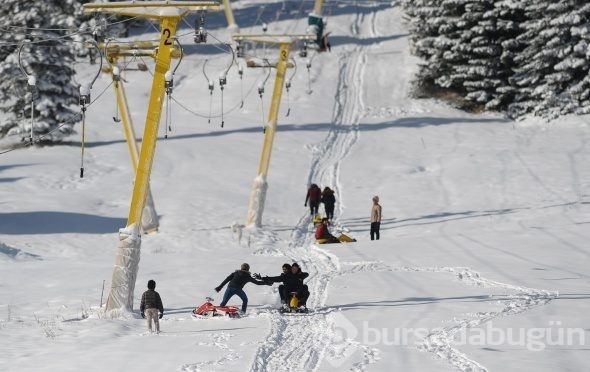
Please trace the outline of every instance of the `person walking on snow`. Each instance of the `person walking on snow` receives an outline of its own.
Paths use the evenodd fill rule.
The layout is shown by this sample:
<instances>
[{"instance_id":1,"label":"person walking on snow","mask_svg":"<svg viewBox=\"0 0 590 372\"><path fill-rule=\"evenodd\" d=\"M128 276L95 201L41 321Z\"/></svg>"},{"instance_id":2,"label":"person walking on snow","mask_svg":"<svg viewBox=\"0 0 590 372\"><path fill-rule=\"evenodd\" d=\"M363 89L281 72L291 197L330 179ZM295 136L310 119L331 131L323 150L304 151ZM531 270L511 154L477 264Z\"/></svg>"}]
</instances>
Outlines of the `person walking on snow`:
<instances>
[{"instance_id":1,"label":"person walking on snow","mask_svg":"<svg viewBox=\"0 0 590 372\"><path fill-rule=\"evenodd\" d=\"M324 205L326 216L329 220L333 219L335 204L335 200L334 191L328 187L326 186L322 192L321 197L321 201Z\"/></svg>"},{"instance_id":2,"label":"person walking on snow","mask_svg":"<svg viewBox=\"0 0 590 372\"><path fill-rule=\"evenodd\" d=\"M380 236L380 225L382 214L382 208L379 202L379 197L375 195L372 199L373 201L373 205L371 210L371 214L370 221L371 221L370 228L370 236L371 240L379 240Z\"/></svg>"},{"instance_id":3,"label":"person walking on snow","mask_svg":"<svg viewBox=\"0 0 590 372\"><path fill-rule=\"evenodd\" d=\"M147 324L149 332L152 332L152 319L155 326L156 333L160 333L159 319L162 319L164 312L164 310L161 298L158 292L155 291L156 283L154 280L149 280L147 285L148 289L142 295L140 306L140 310L142 318L146 318L147 313Z\"/></svg>"},{"instance_id":4,"label":"person walking on snow","mask_svg":"<svg viewBox=\"0 0 590 372\"><path fill-rule=\"evenodd\" d=\"M242 306L241 310L242 314L246 312L248 301L247 296L243 289L243 288L249 281L257 285L266 285L267 283L253 278L249 271L250 267L248 263L243 263L240 268L240 269L233 272L214 290L219 293L225 284L229 283L224 294L223 299L219 306L226 306L226 305L230 298L236 295L242 300Z\"/></svg>"},{"instance_id":5,"label":"person walking on snow","mask_svg":"<svg viewBox=\"0 0 590 372\"><path fill-rule=\"evenodd\" d=\"M307 192L305 201L304 206L307 206L308 202L310 207L311 215L313 216L318 213L319 204L321 199L321 190L318 185L314 183L309 188Z\"/></svg>"}]
</instances>

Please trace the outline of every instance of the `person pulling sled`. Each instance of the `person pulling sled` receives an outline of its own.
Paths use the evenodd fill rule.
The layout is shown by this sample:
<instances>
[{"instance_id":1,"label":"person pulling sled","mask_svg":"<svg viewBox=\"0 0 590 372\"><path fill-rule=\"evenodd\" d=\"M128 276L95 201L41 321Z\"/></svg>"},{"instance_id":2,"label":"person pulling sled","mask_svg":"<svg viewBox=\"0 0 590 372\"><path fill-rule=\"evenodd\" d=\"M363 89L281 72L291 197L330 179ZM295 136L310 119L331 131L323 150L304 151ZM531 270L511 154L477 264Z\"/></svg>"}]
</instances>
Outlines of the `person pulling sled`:
<instances>
[{"instance_id":1,"label":"person pulling sled","mask_svg":"<svg viewBox=\"0 0 590 372\"><path fill-rule=\"evenodd\" d=\"M224 294L223 299L219 306L222 307L226 306L227 302L236 294L242 301L241 315L245 314L247 309L248 297L242 288L249 282L259 285L273 285L260 280L253 278L250 273L250 265L247 263L243 263L238 271L237 270L228 275L224 281L214 290L219 293L226 283L228 285Z\"/></svg>"}]
</instances>

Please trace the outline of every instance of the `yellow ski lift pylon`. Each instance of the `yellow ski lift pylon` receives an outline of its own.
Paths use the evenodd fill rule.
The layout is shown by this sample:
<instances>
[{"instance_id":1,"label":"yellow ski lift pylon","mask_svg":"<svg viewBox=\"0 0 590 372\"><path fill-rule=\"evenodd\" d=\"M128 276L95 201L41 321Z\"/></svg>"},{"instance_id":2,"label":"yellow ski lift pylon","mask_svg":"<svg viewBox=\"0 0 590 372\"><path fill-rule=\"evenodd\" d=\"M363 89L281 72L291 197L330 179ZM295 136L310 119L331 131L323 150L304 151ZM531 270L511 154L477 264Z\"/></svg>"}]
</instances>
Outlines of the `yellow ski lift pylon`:
<instances>
[{"instance_id":1,"label":"yellow ski lift pylon","mask_svg":"<svg viewBox=\"0 0 590 372\"><path fill-rule=\"evenodd\" d=\"M118 113L120 113L123 132L125 137L133 170L137 169L139 154L137 139L129 112L128 105L123 82L118 75L121 72L116 68L118 60L122 57L133 56L155 56L155 49L158 45L150 41L144 42L144 41L128 43L114 43L110 42L100 43L99 46L104 52L104 56L108 63L108 67L103 71L112 75L114 83L113 86L115 93L117 103ZM158 218L152 194L148 185L146 200L141 220L141 225L143 232L148 233L158 232L159 224ZM178 56L182 55L180 51L176 49Z\"/></svg>"},{"instance_id":2,"label":"yellow ski lift pylon","mask_svg":"<svg viewBox=\"0 0 590 372\"><path fill-rule=\"evenodd\" d=\"M165 75L169 70L176 32L178 22L187 14L220 7L217 1L160 1L146 2L124 1L110 3L90 3L82 5L84 13L108 13L136 17L140 17L159 20L160 26L160 40L158 46L158 52L155 59L155 68L146 116L141 148L139 155L129 212L127 222L127 226L119 231L119 243L114 267L110 293L106 306L107 312L116 312L132 310L134 289L138 270L141 242L141 236L138 228L145 204L155 149L165 87Z\"/></svg>"},{"instance_id":3,"label":"yellow ski lift pylon","mask_svg":"<svg viewBox=\"0 0 590 372\"><path fill-rule=\"evenodd\" d=\"M230 4L230 0L223 0L223 7L226 20L228 24L228 30L232 33L239 33L239 27L235 21L235 20L232 9Z\"/></svg>"},{"instance_id":4,"label":"yellow ski lift pylon","mask_svg":"<svg viewBox=\"0 0 590 372\"><path fill-rule=\"evenodd\" d=\"M316 35L272 35L268 34L254 35L248 35L241 34L231 36L235 42L247 41L277 45L279 48L279 54L276 63L270 65L267 61L263 64L248 63L248 67L272 67L276 68L276 74L268 117L264 132L264 137L257 176L253 183L249 203L248 213L246 219L246 226L251 226L260 227L261 225L267 186L267 178L274 139L277 128L277 121L279 109L287 68L291 65L289 61L289 53L292 46L297 40L313 40Z\"/></svg>"}]
</instances>

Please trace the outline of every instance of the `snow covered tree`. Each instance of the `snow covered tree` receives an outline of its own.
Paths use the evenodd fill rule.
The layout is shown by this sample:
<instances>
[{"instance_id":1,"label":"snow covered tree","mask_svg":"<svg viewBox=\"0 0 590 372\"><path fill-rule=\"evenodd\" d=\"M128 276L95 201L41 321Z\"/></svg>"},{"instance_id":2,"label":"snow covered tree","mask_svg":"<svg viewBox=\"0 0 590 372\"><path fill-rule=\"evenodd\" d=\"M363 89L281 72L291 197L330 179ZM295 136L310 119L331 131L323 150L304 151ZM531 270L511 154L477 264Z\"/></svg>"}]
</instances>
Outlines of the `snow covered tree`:
<instances>
[{"instance_id":1,"label":"snow covered tree","mask_svg":"<svg viewBox=\"0 0 590 372\"><path fill-rule=\"evenodd\" d=\"M512 81L519 91L509 109L511 116L516 117L531 113L542 116L557 117L561 111L560 107L575 105L570 96L564 93L567 86L576 78L566 66L560 63L573 53L574 47L572 36L570 30L572 26L578 26L582 21L581 17L574 16L572 12L577 7L583 5L587 1L569 0L553 3L542 0L527 0L526 5L527 20L522 25L525 31L519 38L525 42L527 46L515 59L517 63ZM570 59L573 63L572 67L578 64Z\"/></svg>"},{"instance_id":2,"label":"snow covered tree","mask_svg":"<svg viewBox=\"0 0 590 372\"><path fill-rule=\"evenodd\" d=\"M486 109L506 110L510 116L517 118L530 113L550 118L569 113L585 113L590 112L590 13L590 5L584 0L566 0L557 2L546 0L404 0L403 4L410 19L411 42L416 55L424 60L417 77L419 89L427 95L437 96L442 92L451 92L461 100L484 104Z\"/></svg>"},{"instance_id":3,"label":"snow covered tree","mask_svg":"<svg viewBox=\"0 0 590 372\"><path fill-rule=\"evenodd\" d=\"M449 47L442 55L450 66L447 74L439 77L436 81L438 85L453 87L454 91L462 92L465 100L485 104L493 98L496 87L501 84L502 68L500 59L501 51L495 18L487 16L494 8L493 0L444 0L443 5L449 23L441 30L443 35L453 43L447 43Z\"/></svg>"},{"instance_id":4,"label":"snow covered tree","mask_svg":"<svg viewBox=\"0 0 590 372\"><path fill-rule=\"evenodd\" d=\"M499 55L500 65L497 71L497 75L499 83L495 88L492 99L486 103L486 109L497 110L505 110L513 101L517 91L515 87L510 83L510 79L513 75L516 64L515 59L525 47L525 44L517 38L524 32L521 25L526 19L525 14L525 6L524 1L502 0L495 2L493 10L486 13L485 17L494 20L496 31L494 35L495 39L495 43L501 46L501 54Z\"/></svg>"},{"instance_id":5,"label":"snow covered tree","mask_svg":"<svg viewBox=\"0 0 590 372\"><path fill-rule=\"evenodd\" d=\"M0 20L5 32L0 35L0 74L4 77L0 82L0 110L4 114L0 123L0 136L29 133L32 122L34 137L43 135L43 141L55 141L70 133L75 122L80 120L71 106L78 103L78 88L73 79L75 72L73 68L74 55L72 43L68 41L69 35L77 31L76 16L80 4L74 0L48 0L37 2L17 0L3 0L0 10ZM21 57L22 64L27 74L36 77L36 86L33 92L27 82L27 78L20 70L18 54L20 43L26 39L31 40L23 46ZM35 102L31 120L31 98Z\"/></svg>"},{"instance_id":6,"label":"snow covered tree","mask_svg":"<svg viewBox=\"0 0 590 372\"><path fill-rule=\"evenodd\" d=\"M565 88L564 95L570 97L570 104L562 108L561 113L564 114L572 112L580 114L590 113L590 8L590 4L585 4L581 6L575 6L565 15L553 21L555 23L559 23L563 22L569 25L570 36L571 40L569 53L562 58L562 61L555 66L556 72L572 77L567 81L563 81Z\"/></svg>"},{"instance_id":7,"label":"snow covered tree","mask_svg":"<svg viewBox=\"0 0 590 372\"><path fill-rule=\"evenodd\" d=\"M511 61L504 52L504 42L508 46L513 45L507 42L514 39L519 35L518 23L523 19L508 1L486 0L456 0L416 1L406 0L404 4L411 19L412 41L416 54L427 62L420 67L418 78L425 86L435 85L436 89L450 91L460 95L463 106L474 106L466 102L474 102L476 106L484 106L489 109L501 109L510 99L510 86L508 79L511 75Z\"/></svg>"},{"instance_id":8,"label":"snow covered tree","mask_svg":"<svg viewBox=\"0 0 590 372\"><path fill-rule=\"evenodd\" d=\"M424 62L419 64L419 70L417 74L415 83L417 86L415 93L419 96L423 94L432 94L431 88L435 85L435 80L443 73L439 70L443 69L439 62L442 58L442 52L437 43L437 38L440 36L439 29L446 21L442 16L441 4L443 0L403 0L402 3L409 19L410 39L413 54L421 58Z\"/></svg>"}]
</instances>

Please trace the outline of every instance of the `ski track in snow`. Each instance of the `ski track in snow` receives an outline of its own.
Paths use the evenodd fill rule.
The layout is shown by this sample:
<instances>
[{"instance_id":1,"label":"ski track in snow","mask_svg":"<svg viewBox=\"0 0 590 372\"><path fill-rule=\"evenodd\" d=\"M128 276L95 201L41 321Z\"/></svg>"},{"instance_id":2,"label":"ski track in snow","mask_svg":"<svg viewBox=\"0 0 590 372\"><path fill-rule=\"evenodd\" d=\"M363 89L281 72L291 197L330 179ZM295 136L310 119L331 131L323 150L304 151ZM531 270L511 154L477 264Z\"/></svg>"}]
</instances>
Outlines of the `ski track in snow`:
<instances>
[{"instance_id":1,"label":"ski track in snow","mask_svg":"<svg viewBox=\"0 0 590 372\"><path fill-rule=\"evenodd\" d=\"M254 231L249 239L254 242L255 254L289 257L303 265L310 274L307 282L311 295L308 301L309 314L284 315L274 311L261 311L269 316L270 332L257 351L251 368L252 372L275 371L317 371L323 361L334 362L351 356L341 351L352 347L361 353L361 358L350 367L354 371L365 371L368 365L377 362L379 358L379 350L350 339L338 340L335 346L334 316L339 310L325 307L330 282L338 276L362 272L392 271L397 272L432 272L444 274L467 285L504 289L514 293L499 300L504 306L500 311L471 314L462 319L453 318L451 326L435 330L426 337L417 350L430 353L448 362L451 366L461 371L488 371L485 367L452 346L454 338L463 328L477 327L494 319L523 313L535 307L545 305L557 297L559 293L505 284L482 277L476 272L466 267L394 267L381 262L340 262L338 258L314 244L310 216L306 213L300 217L292 231L287 245L284 249L277 242L281 240L276 234L267 230ZM363 102L362 90L369 46L359 46L338 56L340 66L335 108L331 129L323 141L309 147L312 157L309 181L314 183L335 185L339 192L339 209L343 208L345 195L339 181L340 164L353 147L359 136L358 125L362 115L366 110ZM377 34L375 14L368 16L358 15L351 27L352 35L360 35L363 26L372 37ZM335 230L344 228L336 221ZM444 196L447 203L450 197L447 192ZM442 183L442 173L437 180Z\"/></svg>"},{"instance_id":2,"label":"ski track in snow","mask_svg":"<svg viewBox=\"0 0 590 372\"><path fill-rule=\"evenodd\" d=\"M331 315L332 309L325 309L329 282L340 273L340 265L336 257L313 245L313 234L310 234L310 217L307 213L300 217L290 236L288 247L282 250L275 248L269 244L274 238L263 232L266 236L258 244L257 254L280 254L292 258L304 266L310 274L307 284L311 294L307 304L311 310L309 314L284 315L276 313L270 313L271 330L269 335L257 352L251 371L314 371L318 369L327 354L336 355L337 351L332 350L333 330L334 319ZM309 179L317 183L335 185L340 191L339 178L340 162L345 158L358 138L358 124L364 109L361 99L367 47L361 46L339 56L340 66L335 108L331 128L325 139L315 146L310 146L312 157ZM364 365L375 361L376 349L361 347L363 358L354 366L355 370L364 370ZM363 19L358 17L351 27L354 34L358 34ZM345 344L338 347L359 344L352 340L343 340ZM340 192L341 206L343 196Z\"/></svg>"}]
</instances>

